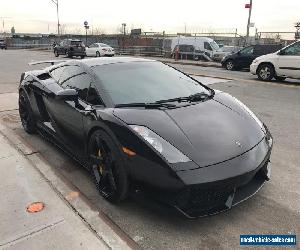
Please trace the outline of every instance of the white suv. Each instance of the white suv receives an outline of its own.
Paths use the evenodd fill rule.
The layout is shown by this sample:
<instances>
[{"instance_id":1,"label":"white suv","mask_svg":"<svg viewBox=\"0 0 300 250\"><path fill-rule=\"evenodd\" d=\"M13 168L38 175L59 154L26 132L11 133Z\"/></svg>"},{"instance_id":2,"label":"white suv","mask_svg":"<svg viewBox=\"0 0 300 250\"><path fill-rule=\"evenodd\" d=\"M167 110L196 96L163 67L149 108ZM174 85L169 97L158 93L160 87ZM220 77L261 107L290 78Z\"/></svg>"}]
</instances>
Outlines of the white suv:
<instances>
[{"instance_id":1,"label":"white suv","mask_svg":"<svg viewBox=\"0 0 300 250\"><path fill-rule=\"evenodd\" d=\"M275 78L276 80L283 81L288 77L293 78L300 78L300 41L298 41L284 48L279 51L274 53L261 56L255 59L250 66L250 70L252 74L257 75L259 79L265 81L269 81Z\"/></svg>"}]
</instances>

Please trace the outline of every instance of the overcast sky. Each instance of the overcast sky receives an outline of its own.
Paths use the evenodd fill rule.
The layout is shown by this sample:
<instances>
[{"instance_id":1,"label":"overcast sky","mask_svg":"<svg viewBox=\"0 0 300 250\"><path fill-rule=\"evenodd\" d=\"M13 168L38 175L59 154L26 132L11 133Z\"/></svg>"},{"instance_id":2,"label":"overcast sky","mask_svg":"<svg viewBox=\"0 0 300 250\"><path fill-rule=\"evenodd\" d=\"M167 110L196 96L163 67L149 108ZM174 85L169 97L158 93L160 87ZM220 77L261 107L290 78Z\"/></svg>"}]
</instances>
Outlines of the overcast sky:
<instances>
[{"instance_id":1,"label":"overcast sky","mask_svg":"<svg viewBox=\"0 0 300 250\"><path fill-rule=\"evenodd\" d=\"M250 0L172 0L150 0L146 1L138 0L82 0L78 1L72 0L59 0L60 23L64 26L65 32L70 33L84 31L83 27L83 23L86 19L94 30L99 29L107 33L116 33L122 22L127 24L128 30L141 27L145 31L165 31L169 33L184 32L185 26L186 25L187 32L232 32L237 28L239 34L245 34L248 12L243 6ZM14 25L17 32L38 33L53 33L57 32L56 21L56 9L54 4L49 0L0 0L0 14L1 22L0 31L2 32L2 22L4 17L6 32ZM252 20L259 31L295 31L293 26L296 21L300 21L300 0L253 0L253 11ZM251 29L253 34L255 29Z\"/></svg>"}]
</instances>

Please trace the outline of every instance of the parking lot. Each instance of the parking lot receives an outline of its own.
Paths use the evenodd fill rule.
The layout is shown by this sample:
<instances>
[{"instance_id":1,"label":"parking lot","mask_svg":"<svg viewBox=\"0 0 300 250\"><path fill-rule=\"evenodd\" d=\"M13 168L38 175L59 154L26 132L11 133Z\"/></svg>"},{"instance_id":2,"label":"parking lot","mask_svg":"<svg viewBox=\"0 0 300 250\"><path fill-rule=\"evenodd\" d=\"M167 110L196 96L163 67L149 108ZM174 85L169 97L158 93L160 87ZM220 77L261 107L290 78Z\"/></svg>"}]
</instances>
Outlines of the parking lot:
<instances>
[{"instance_id":1,"label":"parking lot","mask_svg":"<svg viewBox=\"0 0 300 250\"><path fill-rule=\"evenodd\" d=\"M41 154L55 172L62 176L79 189L95 209L103 211L112 221L141 247L147 249L240 249L239 240L240 234L284 234L295 233L300 236L300 92L300 80L288 80L284 82L261 82L247 71L232 72L219 68L174 64L173 66L187 73L194 74L197 79L215 89L227 92L236 97L248 106L263 122L267 124L274 138L274 146L271 158L272 172L271 179L255 196L229 211L210 217L193 220L188 220L177 215L173 215L167 212L158 204L153 201L135 196L118 206L110 204L99 195L87 171L56 147L37 135L27 135L21 126L17 108L17 91L21 72L42 66L28 66L28 62L40 60L55 59L53 53L25 50L9 50L0 52L0 119L12 132Z\"/></svg>"}]
</instances>

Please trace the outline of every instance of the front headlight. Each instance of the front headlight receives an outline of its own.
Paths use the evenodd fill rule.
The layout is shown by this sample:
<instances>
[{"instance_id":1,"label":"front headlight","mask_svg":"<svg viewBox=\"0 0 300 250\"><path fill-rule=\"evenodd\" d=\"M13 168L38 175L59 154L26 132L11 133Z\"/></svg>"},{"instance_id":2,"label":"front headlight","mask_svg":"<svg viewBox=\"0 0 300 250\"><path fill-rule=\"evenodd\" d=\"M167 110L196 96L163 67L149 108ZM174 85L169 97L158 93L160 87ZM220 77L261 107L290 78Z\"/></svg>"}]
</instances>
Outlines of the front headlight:
<instances>
[{"instance_id":1,"label":"front headlight","mask_svg":"<svg viewBox=\"0 0 300 250\"><path fill-rule=\"evenodd\" d=\"M146 127L137 125L130 125L131 128L147 142L157 151L170 163L187 162L191 160L176 148L168 142L158 135Z\"/></svg>"},{"instance_id":2,"label":"front headlight","mask_svg":"<svg viewBox=\"0 0 300 250\"><path fill-rule=\"evenodd\" d=\"M255 64L259 61L256 59L254 59L252 63L253 64Z\"/></svg>"}]
</instances>

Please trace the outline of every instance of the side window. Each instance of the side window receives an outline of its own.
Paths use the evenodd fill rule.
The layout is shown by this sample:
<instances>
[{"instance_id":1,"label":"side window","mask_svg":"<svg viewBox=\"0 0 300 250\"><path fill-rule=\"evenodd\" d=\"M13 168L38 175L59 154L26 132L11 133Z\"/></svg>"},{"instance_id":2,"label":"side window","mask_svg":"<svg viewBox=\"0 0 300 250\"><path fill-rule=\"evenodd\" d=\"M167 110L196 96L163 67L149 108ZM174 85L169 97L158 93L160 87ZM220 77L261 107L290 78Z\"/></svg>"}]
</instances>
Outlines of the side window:
<instances>
[{"instance_id":1,"label":"side window","mask_svg":"<svg viewBox=\"0 0 300 250\"><path fill-rule=\"evenodd\" d=\"M59 67L51 70L50 73L51 75L58 84L59 82L59 80L63 72L65 67L63 66L61 67Z\"/></svg>"},{"instance_id":2,"label":"side window","mask_svg":"<svg viewBox=\"0 0 300 250\"><path fill-rule=\"evenodd\" d=\"M240 51L241 54L244 55L252 55L253 53L254 47L252 46L248 47L247 47Z\"/></svg>"},{"instance_id":3,"label":"side window","mask_svg":"<svg viewBox=\"0 0 300 250\"><path fill-rule=\"evenodd\" d=\"M92 44L88 47L91 48L95 48L96 47L95 44Z\"/></svg>"},{"instance_id":4,"label":"side window","mask_svg":"<svg viewBox=\"0 0 300 250\"><path fill-rule=\"evenodd\" d=\"M208 42L204 42L204 49L209 50L213 51L212 50L212 49L209 43Z\"/></svg>"},{"instance_id":5,"label":"side window","mask_svg":"<svg viewBox=\"0 0 300 250\"><path fill-rule=\"evenodd\" d=\"M284 55L288 55L299 56L300 54L300 42L299 42L297 43L296 43L288 47L284 50Z\"/></svg>"},{"instance_id":6,"label":"side window","mask_svg":"<svg viewBox=\"0 0 300 250\"><path fill-rule=\"evenodd\" d=\"M100 96L99 95L97 90L95 86L92 84L89 89L88 91L87 102L93 105L103 105L103 103Z\"/></svg>"},{"instance_id":7,"label":"side window","mask_svg":"<svg viewBox=\"0 0 300 250\"><path fill-rule=\"evenodd\" d=\"M76 90L77 90L80 99L86 101L87 99L88 90L92 81L92 80L91 76L84 71L81 67L74 65L70 66L66 66L66 67L61 77L60 83L63 88L72 88Z\"/></svg>"}]
</instances>

